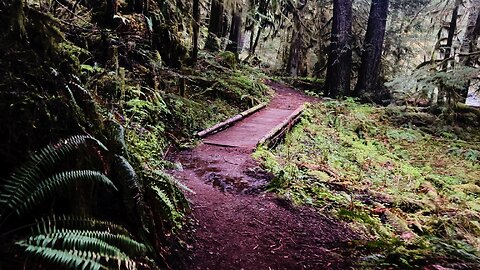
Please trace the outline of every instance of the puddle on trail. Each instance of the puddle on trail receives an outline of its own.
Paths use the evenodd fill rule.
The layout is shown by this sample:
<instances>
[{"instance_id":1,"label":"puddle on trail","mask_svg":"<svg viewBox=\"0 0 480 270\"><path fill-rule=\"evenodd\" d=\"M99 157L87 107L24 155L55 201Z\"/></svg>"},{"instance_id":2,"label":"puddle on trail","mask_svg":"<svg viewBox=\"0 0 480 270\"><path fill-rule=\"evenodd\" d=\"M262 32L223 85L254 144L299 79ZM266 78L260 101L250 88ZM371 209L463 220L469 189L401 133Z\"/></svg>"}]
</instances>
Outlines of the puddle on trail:
<instances>
[{"instance_id":1,"label":"puddle on trail","mask_svg":"<svg viewBox=\"0 0 480 270\"><path fill-rule=\"evenodd\" d=\"M180 154L177 158L185 170L189 170L194 172L198 178L202 179L204 182L212 185L222 192L227 192L235 194L257 194L264 190L269 182L274 176L256 165L249 156L245 157L245 155L239 156L229 156L228 158L237 162L225 162L225 156L219 155L212 155L199 157L194 154Z\"/></svg>"}]
</instances>

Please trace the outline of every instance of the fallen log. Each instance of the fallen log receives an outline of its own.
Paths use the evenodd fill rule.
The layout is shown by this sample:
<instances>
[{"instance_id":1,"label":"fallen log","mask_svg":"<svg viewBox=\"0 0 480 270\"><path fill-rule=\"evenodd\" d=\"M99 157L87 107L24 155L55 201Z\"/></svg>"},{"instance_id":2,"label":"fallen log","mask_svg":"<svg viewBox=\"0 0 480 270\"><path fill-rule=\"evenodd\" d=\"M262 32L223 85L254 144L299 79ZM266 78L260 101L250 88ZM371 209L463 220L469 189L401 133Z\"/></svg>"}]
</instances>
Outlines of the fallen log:
<instances>
[{"instance_id":1,"label":"fallen log","mask_svg":"<svg viewBox=\"0 0 480 270\"><path fill-rule=\"evenodd\" d=\"M217 132L221 130L250 115L265 107L268 103L264 102L253 107L234 116L209 128L208 128L197 133L196 136L202 138L212 133Z\"/></svg>"}]
</instances>

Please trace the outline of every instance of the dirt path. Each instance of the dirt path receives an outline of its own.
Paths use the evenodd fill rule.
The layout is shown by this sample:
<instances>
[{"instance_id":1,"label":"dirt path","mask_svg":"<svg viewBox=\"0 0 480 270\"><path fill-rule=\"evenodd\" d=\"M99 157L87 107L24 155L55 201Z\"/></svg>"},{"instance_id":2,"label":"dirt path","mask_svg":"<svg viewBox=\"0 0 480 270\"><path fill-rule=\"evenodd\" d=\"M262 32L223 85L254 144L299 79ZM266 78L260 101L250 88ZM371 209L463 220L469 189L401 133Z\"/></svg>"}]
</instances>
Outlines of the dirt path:
<instances>
[{"instance_id":1,"label":"dirt path","mask_svg":"<svg viewBox=\"0 0 480 270\"><path fill-rule=\"evenodd\" d=\"M272 84L277 94L266 108L250 116L228 129L207 138L204 143L193 150L177 154L174 158L183 164L183 171L177 171L173 173L196 194L187 194L193 209L193 214L198 223L195 229L191 257L191 261L187 263L189 269L347 269L351 267L352 260L347 248L350 241L357 237L347 226L308 208L296 207L272 194L263 191L271 176L260 168L251 156L258 140L303 103L313 100L293 90L277 84Z\"/></svg>"}]
</instances>

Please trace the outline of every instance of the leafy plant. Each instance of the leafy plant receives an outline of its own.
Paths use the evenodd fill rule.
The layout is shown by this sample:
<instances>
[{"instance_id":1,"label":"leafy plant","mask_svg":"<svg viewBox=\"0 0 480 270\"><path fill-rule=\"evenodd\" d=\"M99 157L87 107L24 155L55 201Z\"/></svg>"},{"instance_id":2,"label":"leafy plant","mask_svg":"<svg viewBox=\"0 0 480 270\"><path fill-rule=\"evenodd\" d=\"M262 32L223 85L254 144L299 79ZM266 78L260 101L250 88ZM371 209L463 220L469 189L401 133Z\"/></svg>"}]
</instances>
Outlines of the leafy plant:
<instances>
[{"instance_id":1,"label":"leafy plant","mask_svg":"<svg viewBox=\"0 0 480 270\"><path fill-rule=\"evenodd\" d=\"M113 268L136 269L136 256L142 256L148 250L145 245L135 240L122 226L106 221L101 221L91 218L71 216L58 217L54 215L47 217L41 217L32 223L28 221L39 206L49 201L58 193L74 185L85 182L102 184L116 191L115 185L109 178L101 172L93 170L68 170L56 173L58 165L68 157L74 154L82 148L91 150L95 149L107 151L106 147L99 141L92 137L80 135L71 137L53 145L49 145L31 155L25 163L11 174L0 189L0 240L2 244L0 266L13 264L7 261L11 255L19 253L27 258L26 265L33 260L41 265L49 265L71 269L106 269ZM26 232L29 227L31 231L30 235Z\"/></svg>"}]
</instances>

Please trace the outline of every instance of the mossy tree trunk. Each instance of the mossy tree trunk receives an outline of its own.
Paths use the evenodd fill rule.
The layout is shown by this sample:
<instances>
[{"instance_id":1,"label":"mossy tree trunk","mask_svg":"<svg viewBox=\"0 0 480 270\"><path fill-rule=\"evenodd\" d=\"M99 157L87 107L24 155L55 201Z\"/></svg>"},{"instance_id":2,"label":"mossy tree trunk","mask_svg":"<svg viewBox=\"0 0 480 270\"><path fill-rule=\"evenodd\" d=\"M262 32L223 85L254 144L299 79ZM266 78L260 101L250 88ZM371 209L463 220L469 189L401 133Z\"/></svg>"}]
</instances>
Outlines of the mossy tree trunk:
<instances>
[{"instance_id":1,"label":"mossy tree trunk","mask_svg":"<svg viewBox=\"0 0 480 270\"><path fill-rule=\"evenodd\" d=\"M472 57L472 54L477 47L477 43L480 32L480 0L474 0L471 4L469 11L469 15L467 21L467 25L464 37L463 36L462 44L461 48L460 61L463 65L473 67L475 66L475 61L473 61L474 57ZM467 97L469 88L470 86L470 82L468 82L461 93L461 101L465 102Z\"/></svg>"},{"instance_id":2,"label":"mossy tree trunk","mask_svg":"<svg viewBox=\"0 0 480 270\"><path fill-rule=\"evenodd\" d=\"M333 98L341 97L349 94L350 90L351 67L352 61L351 39L352 29L352 0L334 0L332 28L330 49L329 51L326 84L326 92L325 94Z\"/></svg>"},{"instance_id":3,"label":"mossy tree trunk","mask_svg":"<svg viewBox=\"0 0 480 270\"><path fill-rule=\"evenodd\" d=\"M219 38L223 36L224 30L224 9L223 0L212 0L210 13L210 17L208 29L208 35L207 40L205 46L206 49L214 52L220 50Z\"/></svg>"},{"instance_id":4,"label":"mossy tree trunk","mask_svg":"<svg viewBox=\"0 0 480 270\"><path fill-rule=\"evenodd\" d=\"M248 61L255 53L262 31L265 26L265 24L264 20L259 14L263 15L261 16L266 16L267 12L267 10L270 4L270 0L260 0L258 4L258 9L257 13L252 21L252 25L249 27L251 31L250 39L249 54L245 60L246 61ZM256 29L256 33L255 35L255 31Z\"/></svg>"},{"instance_id":5,"label":"mossy tree trunk","mask_svg":"<svg viewBox=\"0 0 480 270\"><path fill-rule=\"evenodd\" d=\"M26 37L25 21L26 19L24 9L24 0L5 0L0 2L0 18L2 22L0 28L2 32L0 36L5 39L5 34L17 35L22 39Z\"/></svg>"},{"instance_id":6,"label":"mossy tree trunk","mask_svg":"<svg viewBox=\"0 0 480 270\"><path fill-rule=\"evenodd\" d=\"M449 69L449 63L454 63L451 61L453 40L457 26L458 12L459 7L462 1L460 0L455 0L455 5L452 13L450 22L448 28L448 32L447 41L446 45L442 46L444 51L444 63L442 66L443 71ZM450 105L452 96L452 89L448 89L444 85L440 85L439 88L437 103L441 105L445 104L446 100Z\"/></svg>"},{"instance_id":7,"label":"mossy tree trunk","mask_svg":"<svg viewBox=\"0 0 480 270\"><path fill-rule=\"evenodd\" d=\"M236 55L237 59L240 52L241 33L243 32L241 31L242 25L242 13L241 9L239 10L234 10L232 13L232 19L229 37L229 43L227 46L226 50L232 52Z\"/></svg>"},{"instance_id":8,"label":"mossy tree trunk","mask_svg":"<svg viewBox=\"0 0 480 270\"><path fill-rule=\"evenodd\" d=\"M178 34L178 26L173 23L170 24L164 23L160 15L154 15L152 20L153 24L153 29L152 42L153 48L158 50L163 60L168 67L177 68L181 68L183 64L187 54L187 50L183 44L181 38Z\"/></svg>"},{"instance_id":9,"label":"mossy tree trunk","mask_svg":"<svg viewBox=\"0 0 480 270\"><path fill-rule=\"evenodd\" d=\"M193 30L192 43L192 51L190 60L192 65L193 65L197 62L199 47L198 43L199 39L200 21L200 0L193 0L192 11L193 19L192 26Z\"/></svg>"},{"instance_id":10,"label":"mossy tree trunk","mask_svg":"<svg viewBox=\"0 0 480 270\"><path fill-rule=\"evenodd\" d=\"M327 55L325 53L327 50L328 40L325 40L324 36L325 37L330 33L329 26L331 23L333 18L327 19L328 15L322 12L321 16L319 16L319 20L323 25L320 30L317 36L318 38L318 43L316 53L317 60L314 67L313 75L316 77L321 77L322 73L324 73L327 67L327 63L328 59Z\"/></svg>"},{"instance_id":11,"label":"mossy tree trunk","mask_svg":"<svg viewBox=\"0 0 480 270\"><path fill-rule=\"evenodd\" d=\"M304 15L305 7L307 3L307 0L303 0L305 1L299 3L299 7L296 8L293 14L294 26L292 35L292 39L290 44L289 55L286 66L286 73L292 77L296 77L299 71L299 67L304 56L304 46L305 48L304 39L304 35L303 31L304 31L301 21Z\"/></svg>"},{"instance_id":12,"label":"mossy tree trunk","mask_svg":"<svg viewBox=\"0 0 480 270\"><path fill-rule=\"evenodd\" d=\"M380 99L379 95L381 87L379 78L381 66L381 59L388 12L389 0L372 0L366 34L364 43L360 69L358 75L358 80L355 88L354 95L365 100L374 101Z\"/></svg>"}]
</instances>

